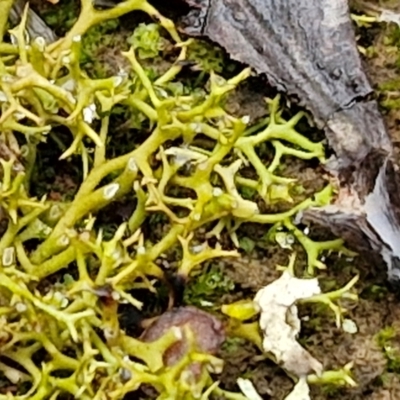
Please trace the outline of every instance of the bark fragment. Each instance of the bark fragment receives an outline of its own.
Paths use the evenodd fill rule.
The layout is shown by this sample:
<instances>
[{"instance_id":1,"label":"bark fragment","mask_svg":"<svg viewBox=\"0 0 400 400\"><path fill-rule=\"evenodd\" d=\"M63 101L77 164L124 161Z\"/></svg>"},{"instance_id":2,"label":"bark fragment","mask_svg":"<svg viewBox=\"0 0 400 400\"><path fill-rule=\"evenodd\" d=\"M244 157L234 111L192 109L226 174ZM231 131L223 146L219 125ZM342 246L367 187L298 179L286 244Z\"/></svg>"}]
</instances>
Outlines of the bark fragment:
<instances>
[{"instance_id":1,"label":"bark fragment","mask_svg":"<svg viewBox=\"0 0 400 400\"><path fill-rule=\"evenodd\" d=\"M280 278L258 291L254 300L260 309L260 327L263 332L263 347L265 352L273 354L279 364L289 372L299 377L306 377L308 374L316 372L319 376L323 370L322 364L303 348L296 340L301 328L301 322L298 316L298 312L296 303L302 299L308 298L321 293L320 287L317 279L300 279L292 276L290 272L285 271Z\"/></svg>"}]
</instances>

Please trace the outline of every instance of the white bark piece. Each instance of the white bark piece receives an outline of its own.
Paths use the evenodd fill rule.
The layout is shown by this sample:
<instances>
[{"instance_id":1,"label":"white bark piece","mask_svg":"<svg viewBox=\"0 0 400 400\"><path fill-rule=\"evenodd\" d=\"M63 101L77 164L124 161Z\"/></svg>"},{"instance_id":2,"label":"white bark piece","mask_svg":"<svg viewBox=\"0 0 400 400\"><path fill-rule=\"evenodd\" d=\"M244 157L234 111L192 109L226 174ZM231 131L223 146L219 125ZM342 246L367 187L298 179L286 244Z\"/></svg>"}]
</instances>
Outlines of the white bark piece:
<instances>
[{"instance_id":1,"label":"white bark piece","mask_svg":"<svg viewBox=\"0 0 400 400\"><path fill-rule=\"evenodd\" d=\"M400 14L398 13L396 13L390 10L383 10L379 18L377 19L381 22L394 23L400 26Z\"/></svg>"},{"instance_id":2,"label":"white bark piece","mask_svg":"<svg viewBox=\"0 0 400 400\"><path fill-rule=\"evenodd\" d=\"M254 387L253 383L249 380L248 379L238 378L237 383L240 389L245 396L248 400L262 400L262 397L259 395Z\"/></svg>"},{"instance_id":3,"label":"white bark piece","mask_svg":"<svg viewBox=\"0 0 400 400\"><path fill-rule=\"evenodd\" d=\"M309 387L306 378L301 378L295 386L293 390L285 399L286 400L310 400Z\"/></svg>"},{"instance_id":4,"label":"white bark piece","mask_svg":"<svg viewBox=\"0 0 400 400\"><path fill-rule=\"evenodd\" d=\"M322 293L317 279L301 279L294 277L286 270L280 278L260 290L256 295L254 300L261 310L260 321L260 326L264 334L263 345L264 351L273 354L279 364L287 371L299 377L304 377L311 373L321 374L323 369L322 364L308 353L296 340L301 328L301 323L298 317L298 312L296 304L298 300L304 299Z\"/></svg>"}]
</instances>

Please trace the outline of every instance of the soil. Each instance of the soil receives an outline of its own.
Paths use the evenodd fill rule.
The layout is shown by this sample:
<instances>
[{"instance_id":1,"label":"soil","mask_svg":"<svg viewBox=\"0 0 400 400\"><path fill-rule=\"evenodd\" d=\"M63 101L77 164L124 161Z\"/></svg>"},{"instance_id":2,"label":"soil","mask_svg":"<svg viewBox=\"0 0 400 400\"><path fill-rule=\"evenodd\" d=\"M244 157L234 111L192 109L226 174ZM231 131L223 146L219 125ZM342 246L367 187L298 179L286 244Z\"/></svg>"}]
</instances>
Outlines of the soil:
<instances>
[{"instance_id":1,"label":"soil","mask_svg":"<svg viewBox=\"0 0 400 400\"><path fill-rule=\"evenodd\" d=\"M353 335L335 327L335 315L325 308L302 306L300 312L303 319L300 341L314 357L321 361L326 369L337 369L353 361L354 378L358 385L355 389L330 386L312 386L312 399L371 400L400 399L400 302L395 290L387 285L383 265L370 265L369 259L356 258L352 261L332 255L326 259L327 269L319 274L322 284L328 287L340 288L358 273L361 277L356 287L360 300L355 304L349 302L346 317L354 321L359 331ZM242 257L238 259L225 259L210 265L205 265L203 269L214 267L231 281L234 287L214 302L214 306L246 298L251 299L259 288L280 277L275 266L287 264L289 252L264 240L266 227L246 224L239 229L238 238L248 238L254 247L249 251L242 250ZM262 355L255 346L240 339L235 346L224 346L219 355L225 360L225 367L219 379L223 389L237 390L236 380L240 375L250 378L263 399L283 399L291 390L293 383L283 370ZM365 58L367 71L383 103L388 96L400 97L400 93L388 93L381 89L383 84L400 78L400 65L395 63L400 59L400 47L387 46L387 36L393 34L394 27L375 23L371 28L360 30L362 42L375 48L374 56ZM228 102L228 108L238 115L250 115L253 122L265 116L265 105L262 97L273 91L261 78L254 78L255 83L240 89ZM304 196L323 186L322 170L313 163L287 160L285 173L289 176L298 178L306 190ZM393 141L400 147L400 108L381 107ZM74 189L74 179L61 171L55 178L51 196L55 200L64 192ZM399 1L362 2L354 1L354 8L365 9L370 5L388 8L400 12ZM110 69L115 68L115 50L110 56L101 49L102 60L113 59ZM311 236L316 240L325 240L325 232L315 231L311 228ZM305 257L299 246L298 266L304 265ZM41 12L48 12L51 5L39 6ZM390 337L386 338L381 332L386 332L392 328ZM204 302L212 298L212 293L203 297Z\"/></svg>"}]
</instances>

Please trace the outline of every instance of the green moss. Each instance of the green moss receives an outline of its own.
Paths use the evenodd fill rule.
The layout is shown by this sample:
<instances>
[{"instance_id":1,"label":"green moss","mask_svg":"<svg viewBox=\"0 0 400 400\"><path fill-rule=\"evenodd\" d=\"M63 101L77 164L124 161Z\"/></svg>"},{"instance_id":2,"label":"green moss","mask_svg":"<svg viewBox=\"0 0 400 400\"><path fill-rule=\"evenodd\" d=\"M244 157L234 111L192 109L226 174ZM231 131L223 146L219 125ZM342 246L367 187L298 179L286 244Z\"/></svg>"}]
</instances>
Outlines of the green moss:
<instances>
[{"instance_id":1,"label":"green moss","mask_svg":"<svg viewBox=\"0 0 400 400\"><path fill-rule=\"evenodd\" d=\"M206 41L202 40L195 39L190 45L188 49L188 59L198 64L203 71L208 72L213 71L217 73L221 73L227 66L227 59L224 54L223 50L213 45Z\"/></svg>"},{"instance_id":2,"label":"green moss","mask_svg":"<svg viewBox=\"0 0 400 400\"><path fill-rule=\"evenodd\" d=\"M74 0L63 0L57 4L53 5L43 12L42 15L46 24L53 29L57 31L58 34L64 34L73 26L77 19L79 4Z\"/></svg>"},{"instance_id":3,"label":"green moss","mask_svg":"<svg viewBox=\"0 0 400 400\"><path fill-rule=\"evenodd\" d=\"M149 24L141 23L134 31L132 35L128 38L127 42L136 50L139 58L143 60L158 57L161 51L164 50L167 45L167 41L161 36L160 31L160 25L152 23Z\"/></svg>"},{"instance_id":4,"label":"green moss","mask_svg":"<svg viewBox=\"0 0 400 400\"><path fill-rule=\"evenodd\" d=\"M378 344L382 349L384 353L387 360L387 371L390 372L400 373L400 335L394 327L390 326L381 330L378 334L376 338Z\"/></svg>"},{"instance_id":5,"label":"green moss","mask_svg":"<svg viewBox=\"0 0 400 400\"><path fill-rule=\"evenodd\" d=\"M185 304L190 304L200 306L207 304L210 305L214 305L222 296L231 292L235 286L234 282L224 274L222 269L212 266L209 269L204 271L200 274L192 278L185 288L184 297Z\"/></svg>"},{"instance_id":6,"label":"green moss","mask_svg":"<svg viewBox=\"0 0 400 400\"><path fill-rule=\"evenodd\" d=\"M244 198L250 200L254 200L255 196L257 193L258 192L254 189L244 186L240 188L240 193L243 197Z\"/></svg>"},{"instance_id":7,"label":"green moss","mask_svg":"<svg viewBox=\"0 0 400 400\"><path fill-rule=\"evenodd\" d=\"M343 388L340 387L340 386L332 384L327 384L322 386L321 391L324 396L327 396L324 398L329 399L338 399L343 397Z\"/></svg>"},{"instance_id":8,"label":"green moss","mask_svg":"<svg viewBox=\"0 0 400 400\"><path fill-rule=\"evenodd\" d=\"M118 19L113 19L93 27L82 37L82 49L80 59L81 65L89 74L92 78L105 78L116 73L114 65L116 56L118 55L110 49L119 48L121 52L125 49L122 46L124 40L118 29L120 23Z\"/></svg>"},{"instance_id":9,"label":"green moss","mask_svg":"<svg viewBox=\"0 0 400 400\"><path fill-rule=\"evenodd\" d=\"M253 240L248 237L244 236L239 239L239 247L245 251L245 253L250 254L252 253L256 245L256 244Z\"/></svg>"},{"instance_id":10,"label":"green moss","mask_svg":"<svg viewBox=\"0 0 400 400\"><path fill-rule=\"evenodd\" d=\"M389 294L389 289L385 286L378 285L372 284L374 285L368 285L363 291L361 295L364 298L375 301L381 301L385 299L386 299Z\"/></svg>"},{"instance_id":11,"label":"green moss","mask_svg":"<svg viewBox=\"0 0 400 400\"><path fill-rule=\"evenodd\" d=\"M382 101L381 104L383 107L389 110L396 109L400 109L400 98L398 99L387 99Z\"/></svg>"},{"instance_id":12,"label":"green moss","mask_svg":"<svg viewBox=\"0 0 400 400\"><path fill-rule=\"evenodd\" d=\"M233 354L235 353L242 348L246 342L246 340L242 338L236 337L228 337L223 344L222 349L224 351L228 354Z\"/></svg>"},{"instance_id":13,"label":"green moss","mask_svg":"<svg viewBox=\"0 0 400 400\"><path fill-rule=\"evenodd\" d=\"M390 36L390 43L395 46L398 46L400 49L400 27L396 26L392 29Z\"/></svg>"},{"instance_id":14,"label":"green moss","mask_svg":"<svg viewBox=\"0 0 400 400\"><path fill-rule=\"evenodd\" d=\"M400 90L400 77L392 80L390 80L379 85L379 90L386 91L396 91Z\"/></svg>"}]
</instances>

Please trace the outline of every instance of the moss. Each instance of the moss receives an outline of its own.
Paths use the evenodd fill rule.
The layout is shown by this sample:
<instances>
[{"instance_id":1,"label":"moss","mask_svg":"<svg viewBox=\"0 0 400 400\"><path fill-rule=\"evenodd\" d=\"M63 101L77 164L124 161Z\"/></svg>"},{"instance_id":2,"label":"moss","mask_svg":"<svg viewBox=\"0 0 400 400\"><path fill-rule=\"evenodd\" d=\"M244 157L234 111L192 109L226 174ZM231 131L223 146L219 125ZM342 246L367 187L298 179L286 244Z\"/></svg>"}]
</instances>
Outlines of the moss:
<instances>
[{"instance_id":1,"label":"moss","mask_svg":"<svg viewBox=\"0 0 400 400\"><path fill-rule=\"evenodd\" d=\"M113 19L93 27L83 36L82 43L82 49L80 59L82 66L93 78L105 78L116 73L117 72L113 66L114 59L118 57L111 52L101 53L106 49L110 49L119 48L123 51L123 45L124 39L118 31L119 24L119 20Z\"/></svg>"},{"instance_id":2,"label":"moss","mask_svg":"<svg viewBox=\"0 0 400 400\"><path fill-rule=\"evenodd\" d=\"M240 248L244 250L246 254L252 254L253 251L256 245L256 244L253 240L246 236L239 238L239 244Z\"/></svg>"},{"instance_id":3,"label":"moss","mask_svg":"<svg viewBox=\"0 0 400 400\"><path fill-rule=\"evenodd\" d=\"M45 22L48 26L52 28L60 35L64 35L74 24L76 22L79 8L79 4L74 0L63 0L57 4L47 8L41 13Z\"/></svg>"},{"instance_id":4,"label":"moss","mask_svg":"<svg viewBox=\"0 0 400 400\"><path fill-rule=\"evenodd\" d=\"M201 70L208 72L213 71L217 73L221 73L225 68L229 68L229 64L227 67L227 59L222 49L215 46L204 40L195 39L190 45L188 49L188 59L198 64Z\"/></svg>"},{"instance_id":5,"label":"moss","mask_svg":"<svg viewBox=\"0 0 400 400\"><path fill-rule=\"evenodd\" d=\"M400 99L386 99L381 102L381 105L385 108L389 110L391 110L396 109L396 110L400 109Z\"/></svg>"},{"instance_id":6,"label":"moss","mask_svg":"<svg viewBox=\"0 0 400 400\"><path fill-rule=\"evenodd\" d=\"M396 91L400 90L400 78L397 78L383 83L379 85L379 89L383 91Z\"/></svg>"},{"instance_id":7,"label":"moss","mask_svg":"<svg viewBox=\"0 0 400 400\"><path fill-rule=\"evenodd\" d=\"M390 35L390 43L395 46L398 46L400 49L400 27L396 26L392 29L392 31Z\"/></svg>"},{"instance_id":8,"label":"moss","mask_svg":"<svg viewBox=\"0 0 400 400\"><path fill-rule=\"evenodd\" d=\"M378 344L382 349L384 353L387 360L387 371L390 372L400 373L400 337L399 333L394 327L390 326L381 330L377 335L376 339Z\"/></svg>"},{"instance_id":9,"label":"moss","mask_svg":"<svg viewBox=\"0 0 400 400\"><path fill-rule=\"evenodd\" d=\"M132 35L128 38L127 42L136 50L139 58L143 60L150 58L154 58L158 56L161 51L164 50L167 45L167 41L161 36L160 31L160 26L157 24L149 24L141 23L134 31Z\"/></svg>"},{"instance_id":10,"label":"moss","mask_svg":"<svg viewBox=\"0 0 400 400\"><path fill-rule=\"evenodd\" d=\"M237 337L228 337L225 341L222 347L222 350L228 354L233 354L235 353L242 348L243 348L246 341L244 339Z\"/></svg>"},{"instance_id":11,"label":"moss","mask_svg":"<svg viewBox=\"0 0 400 400\"><path fill-rule=\"evenodd\" d=\"M230 278L225 275L221 269L215 266L211 265L208 269L204 270L198 275L193 277L185 287L184 296L184 303L200 306L204 306L206 305L214 307L218 304L222 296L232 292L235 286L234 282Z\"/></svg>"}]
</instances>

